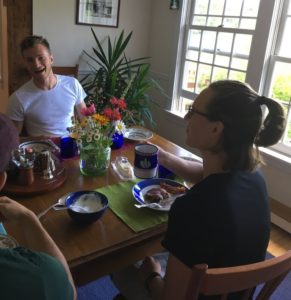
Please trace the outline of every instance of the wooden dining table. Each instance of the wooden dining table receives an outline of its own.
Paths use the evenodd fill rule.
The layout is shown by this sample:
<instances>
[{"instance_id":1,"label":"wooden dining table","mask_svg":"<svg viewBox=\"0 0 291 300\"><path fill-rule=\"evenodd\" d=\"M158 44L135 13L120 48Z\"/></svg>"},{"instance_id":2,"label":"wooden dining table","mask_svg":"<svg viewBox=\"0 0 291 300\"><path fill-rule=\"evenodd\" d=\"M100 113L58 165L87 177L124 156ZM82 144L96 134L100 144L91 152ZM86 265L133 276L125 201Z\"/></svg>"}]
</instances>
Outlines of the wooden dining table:
<instances>
[{"instance_id":1,"label":"wooden dining table","mask_svg":"<svg viewBox=\"0 0 291 300\"><path fill-rule=\"evenodd\" d=\"M41 220L43 225L61 250L67 260L77 286L82 285L119 269L135 262L145 257L162 250L161 241L165 233L167 225L166 222L161 224L139 232L135 232L126 224L109 208L102 217L102 218L88 226L81 226L74 223L65 210L61 211L50 210ZM16 200L33 211L37 214L41 212L58 201L58 199L69 192L81 190L94 190L105 186L117 184L121 181L111 166L103 175L94 177L86 176L82 175L79 168L79 158L74 158L65 160L63 162L67 175L65 182L59 187L51 191L35 195L27 196L27 195L12 197ZM178 156L193 156L191 153L166 139L156 134L148 141ZM134 158L134 146L139 142L125 140L123 148L111 151L111 162L118 156L126 156L133 165ZM8 224L5 225L7 232L18 240L20 245L23 240L20 228Z\"/></svg>"}]
</instances>

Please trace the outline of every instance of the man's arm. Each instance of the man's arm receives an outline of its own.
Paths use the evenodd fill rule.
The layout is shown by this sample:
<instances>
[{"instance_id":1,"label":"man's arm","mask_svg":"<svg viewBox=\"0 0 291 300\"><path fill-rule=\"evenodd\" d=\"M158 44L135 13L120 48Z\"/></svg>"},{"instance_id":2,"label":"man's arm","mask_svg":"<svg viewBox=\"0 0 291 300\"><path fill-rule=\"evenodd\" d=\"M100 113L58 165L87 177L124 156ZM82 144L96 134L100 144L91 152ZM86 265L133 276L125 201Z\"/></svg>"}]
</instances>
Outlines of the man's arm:
<instances>
[{"instance_id":1,"label":"man's arm","mask_svg":"<svg viewBox=\"0 0 291 300\"><path fill-rule=\"evenodd\" d=\"M4 222L14 222L18 224L19 228L23 228L23 234L25 238L26 242L24 246L32 250L46 253L52 256L60 262L63 266L67 274L69 280L73 288L74 292L74 299L76 299L76 291L74 283L68 265L64 256L55 243L46 231L34 213L17 202L10 199L4 196L5 197L0 197L0 221Z\"/></svg>"},{"instance_id":2,"label":"man's arm","mask_svg":"<svg viewBox=\"0 0 291 300\"><path fill-rule=\"evenodd\" d=\"M75 106L75 110L76 116L77 117L79 121L81 121L83 117L83 114L81 113L83 109L86 109L86 105L84 101L81 102L81 103Z\"/></svg>"}]
</instances>

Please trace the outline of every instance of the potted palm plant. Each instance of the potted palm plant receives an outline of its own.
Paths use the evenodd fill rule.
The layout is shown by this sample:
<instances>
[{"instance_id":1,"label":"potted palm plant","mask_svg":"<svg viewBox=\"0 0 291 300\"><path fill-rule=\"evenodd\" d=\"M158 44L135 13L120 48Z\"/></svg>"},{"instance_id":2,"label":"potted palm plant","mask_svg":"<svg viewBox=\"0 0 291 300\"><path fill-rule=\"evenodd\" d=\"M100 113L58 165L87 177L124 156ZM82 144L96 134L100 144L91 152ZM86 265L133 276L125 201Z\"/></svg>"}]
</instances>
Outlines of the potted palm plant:
<instances>
[{"instance_id":1,"label":"potted palm plant","mask_svg":"<svg viewBox=\"0 0 291 300\"><path fill-rule=\"evenodd\" d=\"M91 29L95 42L92 55L85 51L83 52L92 60L89 64L91 70L90 74L84 77L81 82L88 95L85 101L89 104L95 103L96 111L100 112L106 108L111 98L114 97L121 99L125 99L127 109L123 111L122 119L129 126L134 124L139 125L144 125L144 121L148 121L153 127L154 123L150 109L150 105L152 101L148 93L154 87L161 89L159 85L154 79L149 76L150 63L148 57L144 57L128 60L125 54L125 50L132 36L132 31L126 37L123 30L117 38L112 42L109 36L102 44L93 29Z\"/></svg>"}]
</instances>

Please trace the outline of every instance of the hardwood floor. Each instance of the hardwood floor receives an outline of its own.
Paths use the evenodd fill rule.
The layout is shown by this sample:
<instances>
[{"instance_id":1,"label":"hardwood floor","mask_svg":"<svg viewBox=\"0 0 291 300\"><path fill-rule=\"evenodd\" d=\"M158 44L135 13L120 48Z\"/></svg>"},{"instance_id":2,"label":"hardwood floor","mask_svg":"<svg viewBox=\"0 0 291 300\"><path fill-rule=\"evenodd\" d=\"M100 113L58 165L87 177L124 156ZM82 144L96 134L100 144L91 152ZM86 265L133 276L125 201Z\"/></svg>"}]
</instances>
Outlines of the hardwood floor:
<instances>
[{"instance_id":1,"label":"hardwood floor","mask_svg":"<svg viewBox=\"0 0 291 300\"><path fill-rule=\"evenodd\" d=\"M271 235L269 244L268 248L268 252L275 256L277 256L281 255L287 251L291 249L291 234L283 230L279 227L273 224L272 223L271 231Z\"/></svg>"}]
</instances>

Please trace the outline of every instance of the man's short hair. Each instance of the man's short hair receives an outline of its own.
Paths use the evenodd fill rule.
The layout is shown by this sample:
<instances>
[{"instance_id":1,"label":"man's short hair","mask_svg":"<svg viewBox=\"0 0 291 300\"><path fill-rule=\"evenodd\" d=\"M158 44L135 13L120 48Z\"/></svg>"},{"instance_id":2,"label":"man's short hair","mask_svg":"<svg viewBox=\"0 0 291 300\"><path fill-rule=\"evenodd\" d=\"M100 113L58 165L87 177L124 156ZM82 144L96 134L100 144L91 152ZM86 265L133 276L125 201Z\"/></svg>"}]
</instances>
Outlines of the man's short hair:
<instances>
[{"instance_id":1,"label":"man's short hair","mask_svg":"<svg viewBox=\"0 0 291 300\"><path fill-rule=\"evenodd\" d=\"M23 55L23 51L27 49L31 48L36 45L39 44L43 45L44 46L48 49L49 53L51 53L50 46L48 42L44 37L35 35L31 35L33 36L28 36L25 38L24 38L20 44L21 55L22 53Z\"/></svg>"},{"instance_id":2,"label":"man's short hair","mask_svg":"<svg viewBox=\"0 0 291 300\"><path fill-rule=\"evenodd\" d=\"M0 173L2 173L6 168L11 158L12 149L13 150L17 148L19 144L19 137L18 132L15 125L13 123L7 116L1 113L0 114L0 167Z\"/></svg>"}]
</instances>

